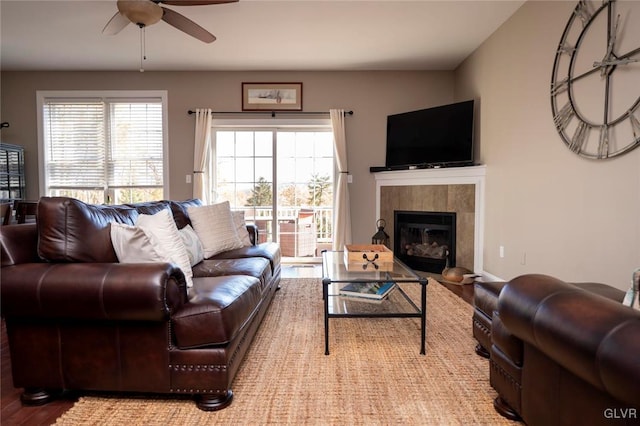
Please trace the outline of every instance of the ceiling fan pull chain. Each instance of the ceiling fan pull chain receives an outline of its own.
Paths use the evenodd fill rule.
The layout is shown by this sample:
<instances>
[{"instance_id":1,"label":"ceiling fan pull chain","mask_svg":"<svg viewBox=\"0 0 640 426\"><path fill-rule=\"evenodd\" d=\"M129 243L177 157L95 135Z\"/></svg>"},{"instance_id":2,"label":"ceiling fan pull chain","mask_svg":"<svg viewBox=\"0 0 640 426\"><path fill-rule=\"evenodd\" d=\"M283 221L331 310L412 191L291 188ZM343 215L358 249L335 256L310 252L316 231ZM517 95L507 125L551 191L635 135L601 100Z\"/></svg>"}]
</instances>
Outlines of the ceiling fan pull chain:
<instances>
[{"instance_id":1,"label":"ceiling fan pull chain","mask_svg":"<svg viewBox=\"0 0 640 426\"><path fill-rule=\"evenodd\" d=\"M144 72L143 61L147 60L146 59L146 26L141 24L139 24L140 28L140 49L141 47L140 56L140 72Z\"/></svg>"}]
</instances>

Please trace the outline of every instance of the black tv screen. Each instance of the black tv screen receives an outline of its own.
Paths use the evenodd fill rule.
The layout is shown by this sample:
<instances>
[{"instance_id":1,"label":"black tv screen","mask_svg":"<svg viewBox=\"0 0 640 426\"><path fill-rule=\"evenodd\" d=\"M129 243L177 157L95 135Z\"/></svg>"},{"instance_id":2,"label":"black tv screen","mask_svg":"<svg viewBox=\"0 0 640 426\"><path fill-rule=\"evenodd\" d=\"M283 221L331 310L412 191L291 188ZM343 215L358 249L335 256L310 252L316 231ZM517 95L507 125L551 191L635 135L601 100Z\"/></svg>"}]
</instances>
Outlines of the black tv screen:
<instances>
[{"instance_id":1,"label":"black tv screen","mask_svg":"<svg viewBox=\"0 0 640 426\"><path fill-rule=\"evenodd\" d=\"M407 166L442 166L469 165L473 164L473 128L474 100L462 102L387 116L387 127L386 168L401 168Z\"/></svg>"}]
</instances>

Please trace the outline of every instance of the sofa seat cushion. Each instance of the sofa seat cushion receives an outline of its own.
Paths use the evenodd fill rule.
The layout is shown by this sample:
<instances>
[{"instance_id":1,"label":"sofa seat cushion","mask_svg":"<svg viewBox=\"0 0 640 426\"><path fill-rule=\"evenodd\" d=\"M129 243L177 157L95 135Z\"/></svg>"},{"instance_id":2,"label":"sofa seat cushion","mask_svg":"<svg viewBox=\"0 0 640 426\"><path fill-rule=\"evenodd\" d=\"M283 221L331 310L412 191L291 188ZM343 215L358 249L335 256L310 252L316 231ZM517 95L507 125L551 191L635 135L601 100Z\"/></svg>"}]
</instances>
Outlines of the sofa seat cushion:
<instances>
[{"instance_id":1,"label":"sofa seat cushion","mask_svg":"<svg viewBox=\"0 0 640 426\"><path fill-rule=\"evenodd\" d=\"M268 259L271 264L271 268L274 272L280 264L281 257L281 253L279 244L271 242L263 243L253 246L249 246L231 250L217 254L209 259L230 259L249 258L262 257Z\"/></svg>"},{"instance_id":2,"label":"sofa seat cushion","mask_svg":"<svg viewBox=\"0 0 640 426\"><path fill-rule=\"evenodd\" d=\"M172 317L176 345L181 349L226 344L232 340L246 326L257 310L262 299L259 281L256 277L236 275L194 278L194 285L189 291L189 302L182 306Z\"/></svg>"},{"instance_id":3,"label":"sofa seat cushion","mask_svg":"<svg viewBox=\"0 0 640 426\"><path fill-rule=\"evenodd\" d=\"M225 259L206 259L193 267L194 276L201 277L212 277L232 275L248 275L259 279L263 290L270 281L273 275L268 258L257 257L255 258Z\"/></svg>"}]
</instances>

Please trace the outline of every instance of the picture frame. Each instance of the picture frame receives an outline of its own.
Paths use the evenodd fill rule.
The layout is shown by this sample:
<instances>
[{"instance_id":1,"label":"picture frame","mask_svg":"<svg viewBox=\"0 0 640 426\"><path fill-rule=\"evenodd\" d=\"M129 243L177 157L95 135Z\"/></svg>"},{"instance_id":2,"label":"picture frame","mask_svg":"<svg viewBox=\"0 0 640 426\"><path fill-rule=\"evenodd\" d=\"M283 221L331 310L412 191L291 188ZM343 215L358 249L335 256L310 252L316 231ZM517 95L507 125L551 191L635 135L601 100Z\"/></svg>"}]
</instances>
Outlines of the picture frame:
<instances>
[{"instance_id":1,"label":"picture frame","mask_svg":"<svg viewBox=\"0 0 640 426\"><path fill-rule=\"evenodd\" d=\"M242 82L242 111L281 111L285 110L292 111L302 111L302 82L282 83L270 83Z\"/></svg>"}]
</instances>

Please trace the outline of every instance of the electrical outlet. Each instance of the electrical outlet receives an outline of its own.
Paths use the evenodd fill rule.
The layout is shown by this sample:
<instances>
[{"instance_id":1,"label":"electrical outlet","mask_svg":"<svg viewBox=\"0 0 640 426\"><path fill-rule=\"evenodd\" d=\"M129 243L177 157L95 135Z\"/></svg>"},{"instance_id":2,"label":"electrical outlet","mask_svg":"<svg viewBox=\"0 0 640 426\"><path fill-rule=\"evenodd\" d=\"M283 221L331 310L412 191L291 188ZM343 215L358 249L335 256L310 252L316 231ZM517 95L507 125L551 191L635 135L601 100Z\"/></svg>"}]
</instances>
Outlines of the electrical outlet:
<instances>
[{"instance_id":1,"label":"electrical outlet","mask_svg":"<svg viewBox=\"0 0 640 426\"><path fill-rule=\"evenodd\" d=\"M500 245L502 246L499 246L499 256L500 258L504 258L505 254L504 253L504 246Z\"/></svg>"}]
</instances>

